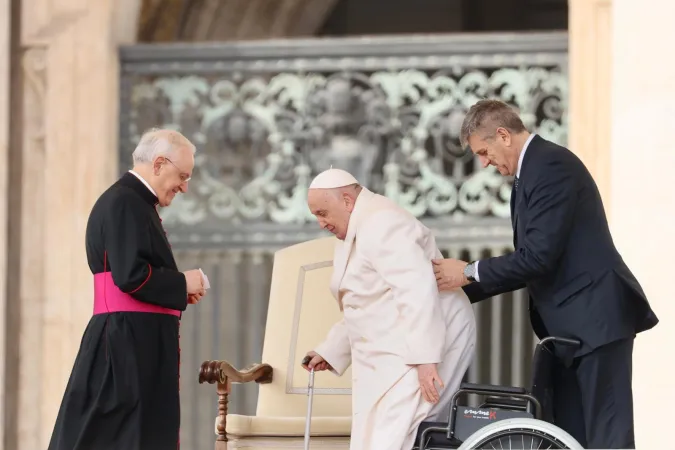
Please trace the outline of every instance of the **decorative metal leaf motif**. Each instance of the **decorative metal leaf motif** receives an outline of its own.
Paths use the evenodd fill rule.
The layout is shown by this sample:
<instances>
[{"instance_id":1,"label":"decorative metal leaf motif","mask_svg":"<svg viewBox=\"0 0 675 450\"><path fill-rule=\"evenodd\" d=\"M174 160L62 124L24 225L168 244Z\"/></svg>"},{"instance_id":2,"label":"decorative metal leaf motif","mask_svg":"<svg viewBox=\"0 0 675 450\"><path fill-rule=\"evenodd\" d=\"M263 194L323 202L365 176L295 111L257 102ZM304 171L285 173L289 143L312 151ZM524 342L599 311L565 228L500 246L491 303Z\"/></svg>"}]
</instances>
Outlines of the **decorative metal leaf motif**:
<instances>
[{"instance_id":1,"label":"decorative metal leaf motif","mask_svg":"<svg viewBox=\"0 0 675 450\"><path fill-rule=\"evenodd\" d=\"M332 165L351 171L366 187L389 197L418 217L473 216L509 217L510 182L491 168L481 170L472 155L465 154L458 142L459 127L466 110L478 99L488 97L501 99L517 107L527 126L544 137L565 145L567 136L567 78L557 67L533 67L455 68L429 71L418 69L335 72L285 72L273 74L235 73L217 76L133 76L129 141L136 142L144 129L154 125L179 129L199 146L192 190L176 199L174 206L161 212L167 225L194 225L211 219L233 223L268 222L282 224L303 223L314 220L306 206L307 188L313 176Z\"/></svg>"}]
</instances>

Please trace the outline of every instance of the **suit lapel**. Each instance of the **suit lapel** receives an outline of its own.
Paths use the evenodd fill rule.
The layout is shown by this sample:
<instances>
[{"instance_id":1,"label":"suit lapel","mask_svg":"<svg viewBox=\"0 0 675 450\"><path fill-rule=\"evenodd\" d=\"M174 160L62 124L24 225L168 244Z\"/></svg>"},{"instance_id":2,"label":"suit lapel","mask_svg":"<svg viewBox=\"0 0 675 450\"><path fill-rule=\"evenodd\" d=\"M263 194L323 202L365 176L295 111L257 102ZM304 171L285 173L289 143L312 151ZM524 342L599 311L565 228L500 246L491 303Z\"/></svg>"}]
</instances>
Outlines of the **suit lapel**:
<instances>
[{"instance_id":1,"label":"suit lapel","mask_svg":"<svg viewBox=\"0 0 675 450\"><path fill-rule=\"evenodd\" d=\"M518 195L519 190L522 194L522 184L520 184L518 190L514 189L512 192L512 197L511 201L512 207L512 218L513 234L514 248L517 248L518 228L518 217L519 205L522 199L522 195Z\"/></svg>"},{"instance_id":2,"label":"suit lapel","mask_svg":"<svg viewBox=\"0 0 675 450\"><path fill-rule=\"evenodd\" d=\"M343 242L338 241L334 255L333 268L333 274L331 278L331 282L330 289L342 309L342 304L339 291L344 277L351 254L355 244L356 232L360 213L366 208L366 204L373 194L365 188L363 188L357 200L349 222L347 234Z\"/></svg>"},{"instance_id":3,"label":"suit lapel","mask_svg":"<svg viewBox=\"0 0 675 450\"><path fill-rule=\"evenodd\" d=\"M527 181L527 173L528 162L531 158L532 152L536 152L536 148L542 138L538 135L534 135L528 146L521 165L518 189L512 188L510 203L511 211L511 217L513 232L514 247L517 247L518 229L517 227L518 223L519 207L524 195L524 185Z\"/></svg>"},{"instance_id":4,"label":"suit lapel","mask_svg":"<svg viewBox=\"0 0 675 450\"><path fill-rule=\"evenodd\" d=\"M515 184L512 188L512 190L510 198L510 214L512 225L513 230L515 231L516 227L515 202L516 204L516 193Z\"/></svg>"}]
</instances>

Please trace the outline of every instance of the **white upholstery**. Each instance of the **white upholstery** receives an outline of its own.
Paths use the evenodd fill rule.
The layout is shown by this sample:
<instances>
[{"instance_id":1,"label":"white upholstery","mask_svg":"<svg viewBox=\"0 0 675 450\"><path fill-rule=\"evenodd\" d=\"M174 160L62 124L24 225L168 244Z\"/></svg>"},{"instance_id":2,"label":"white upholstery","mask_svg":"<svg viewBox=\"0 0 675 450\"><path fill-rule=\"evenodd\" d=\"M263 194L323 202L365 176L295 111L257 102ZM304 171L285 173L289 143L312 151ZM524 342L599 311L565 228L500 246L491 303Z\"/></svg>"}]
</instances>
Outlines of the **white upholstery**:
<instances>
[{"instance_id":1,"label":"white upholstery","mask_svg":"<svg viewBox=\"0 0 675 450\"><path fill-rule=\"evenodd\" d=\"M341 319L341 313L329 290L335 237L317 239L282 249L275 254L262 360L273 367L273 383L260 385L256 416L227 415L228 448L249 449L302 448L307 404L308 373L299 365L306 352L322 341L333 324ZM351 423L351 369L340 378L326 371L315 374L315 384L311 433L313 437L311 444L312 448L348 449Z\"/></svg>"}]
</instances>

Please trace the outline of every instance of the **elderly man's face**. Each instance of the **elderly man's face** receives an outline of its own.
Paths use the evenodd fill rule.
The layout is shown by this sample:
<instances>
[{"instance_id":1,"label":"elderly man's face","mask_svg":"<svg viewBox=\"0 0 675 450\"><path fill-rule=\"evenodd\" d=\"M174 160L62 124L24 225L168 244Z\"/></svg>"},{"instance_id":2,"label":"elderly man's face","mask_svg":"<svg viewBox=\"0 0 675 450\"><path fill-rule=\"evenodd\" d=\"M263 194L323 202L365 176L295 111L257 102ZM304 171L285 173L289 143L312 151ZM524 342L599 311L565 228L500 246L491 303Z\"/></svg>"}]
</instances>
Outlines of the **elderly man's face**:
<instances>
[{"instance_id":1,"label":"elderly man's face","mask_svg":"<svg viewBox=\"0 0 675 450\"><path fill-rule=\"evenodd\" d=\"M194 166L194 157L189 148L179 148L168 157L158 157L155 161L155 174L157 178L155 183L159 204L163 207L170 205L172 201L179 192L187 193L188 187L188 182L191 177Z\"/></svg>"},{"instance_id":2,"label":"elderly man's face","mask_svg":"<svg viewBox=\"0 0 675 450\"><path fill-rule=\"evenodd\" d=\"M512 147L512 141L510 132L500 127L494 137L487 139L480 136L479 133L469 136L468 143L472 151L479 159L483 168L491 165L497 168L501 175L508 176L516 175L518 160L518 153Z\"/></svg>"},{"instance_id":3,"label":"elderly man's face","mask_svg":"<svg viewBox=\"0 0 675 450\"><path fill-rule=\"evenodd\" d=\"M354 207L355 199L352 195L335 190L329 189L310 189L308 193L308 206L312 214L316 216L321 228L329 231L335 235L339 240L344 240L346 236L350 217Z\"/></svg>"}]
</instances>

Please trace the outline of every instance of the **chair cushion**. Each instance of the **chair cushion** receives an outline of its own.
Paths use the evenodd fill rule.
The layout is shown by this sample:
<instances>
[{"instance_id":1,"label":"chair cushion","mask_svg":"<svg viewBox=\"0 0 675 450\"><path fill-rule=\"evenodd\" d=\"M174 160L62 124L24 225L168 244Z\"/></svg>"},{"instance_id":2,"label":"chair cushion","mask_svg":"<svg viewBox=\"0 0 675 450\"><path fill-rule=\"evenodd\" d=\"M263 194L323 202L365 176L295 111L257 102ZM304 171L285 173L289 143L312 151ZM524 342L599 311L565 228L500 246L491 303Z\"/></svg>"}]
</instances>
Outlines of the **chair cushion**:
<instances>
[{"instance_id":1,"label":"chair cushion","mask_svg":"<svg viewBox=\"0 0 675 450\"><path fill-rule=\"evenodd\" d=\"M304 437L306 417L244 416L230 413L227 417L226 431L228 436L243 437ZM311 418L311 435L329 437L349 437L351 429L351 417L330 417L321 416ZM218 418L216 418L215 424L217 429Z\"/></svg>"},{"instance_id":2,"label":"chair cushion","mask_svg":"<svg viewBox=\"0 0 675 450\"><path fill-rule=\"evenodd\" d=\"M304 439L300 437L237 437L230 436L228 442L216 442L216 450L300 450L304 449ZM312 437L310 444L311 450L349 450L350 446L350 437Z\"/></svg>"}]
</instances>

